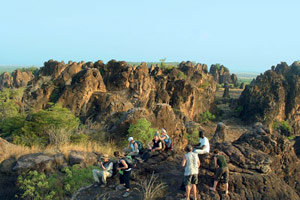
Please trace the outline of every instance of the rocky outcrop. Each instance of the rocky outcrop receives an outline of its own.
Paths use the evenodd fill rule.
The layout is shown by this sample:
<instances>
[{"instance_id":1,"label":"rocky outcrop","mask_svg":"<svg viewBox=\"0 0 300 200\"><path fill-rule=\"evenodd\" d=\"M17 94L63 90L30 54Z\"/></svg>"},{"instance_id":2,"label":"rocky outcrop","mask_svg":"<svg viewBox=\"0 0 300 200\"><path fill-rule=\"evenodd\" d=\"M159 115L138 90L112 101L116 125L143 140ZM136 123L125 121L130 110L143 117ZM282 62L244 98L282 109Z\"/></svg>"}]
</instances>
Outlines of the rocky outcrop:
<instances>
[{"instance_id":1,"label":"rocky outcrop","mask_svg":"<svg viewBox=\"0 0 300 200\"><path fill-rule=\"evenodd\" d=\"M299 91L300 86L299 82L300 78L300 62L296 62L289 66L285 63L279 64L271 70L266 71L265 73L257 77L250 85L246 87L239 99L238 106L243 109L240 114L241 118L246 121L261 121L267 125L271 125L276 120L280 121L287 120L293 129L293 134L297 134L300 129L300 89Z\"/></svg>"},{"instance_id":2,"label":"rocky outcrop","mask_svg":"<svg viewBox=\"0 0 300 200\"><path fill-rule=\"evenodd\" d=\"M118 61L112 60L105 64L101 61L85 63L68 62L68 64L51 60L48 60L38 72L36 77L31 81L26 90L23 99L25 105L29 105L37 110L47 108L49 102L56 103L60 103L63 107L67 107L83 121L90 120L100 124L111 134L118 132L119 135L125 135L130 123L136 122L140 117L144 117L150 120L155 127L160 128L164 127L170 130L170 134L181 136L185 130L184 124L188 121L197 121L201 113L207 111L214 102L214 96L216 89L216 84L213 78L207 71L207 66L204 64L194 64L191 62L181 62L178 67L167 69L156 66L149 68L146 63L142 63L138 66L132 66L123 61ZM166 120L162 117L163 115L171 118Z\"/></svg>"},{"instance_id":3,"label":"rocky outcrop","mask_svg":"<svg viewBox=\"0 0 300 200\"><path fill-rule=\"evenodd\" d=\"M216 64L211 66L210 69L209 73L213 75L215 81L219 84L225 84L226 82L230 84L233 84L236 88L237 84L237 76L234 74L230 74L230 70L222 65Z\"/></svg>"},{"instance_id":4,"label":"rocky outcrop","mask_svg":"<svg viewBox=\"0 0 300 200\"><path fill-rule=\"evenodd\" d=\"M23 72L18 69L14 71L13 71L11 75L9 73L5 72L4 73L0 75L0 88L15 88L26 87L28 84L34 77L33 73L31 71L27 72Z\"/></svg>"}]
</instances>

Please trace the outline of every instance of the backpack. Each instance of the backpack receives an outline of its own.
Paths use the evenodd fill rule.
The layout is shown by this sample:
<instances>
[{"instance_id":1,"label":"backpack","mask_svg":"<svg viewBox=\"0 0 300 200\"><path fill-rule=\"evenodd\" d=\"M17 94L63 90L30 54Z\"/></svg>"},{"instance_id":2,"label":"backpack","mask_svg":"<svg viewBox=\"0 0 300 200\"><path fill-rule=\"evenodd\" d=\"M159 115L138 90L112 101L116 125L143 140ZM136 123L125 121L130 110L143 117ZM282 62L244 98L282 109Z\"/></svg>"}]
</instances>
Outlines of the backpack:
<instances>
[{"instance_id":1,"label":"backpack","mask_svg":"<svg viewBox=\"0 0 300 200\"><path fill-rule=\"evenodd\" d=\"M140 141L135 141L135 142L137 145L138 151L139 149L139 154L142 154L144 149L143 146L142 142Z\"/></svg>"},{"instance_id":2,"label":"backpack","mask_svg":"<svg viewBox=\"0 0 300 200\"><path fill-rule=\"evenodd\" d=\"M126 163L128 166L128 168L132 168L133 166L133 160L131 156L128 156L124 157L124 159Z\"/></svg>"},{"instance_id":3,"label":"backpack","mask_svg":"<svg viewBox=\"0 0 300 200\"><path fill-rule=\"evenodd\" d=\"M118 166L118 162L113 162L113 168L112 173L113 171L112 176L113 177L118 173L117 170Z\"/></svg>"}]
</instances>

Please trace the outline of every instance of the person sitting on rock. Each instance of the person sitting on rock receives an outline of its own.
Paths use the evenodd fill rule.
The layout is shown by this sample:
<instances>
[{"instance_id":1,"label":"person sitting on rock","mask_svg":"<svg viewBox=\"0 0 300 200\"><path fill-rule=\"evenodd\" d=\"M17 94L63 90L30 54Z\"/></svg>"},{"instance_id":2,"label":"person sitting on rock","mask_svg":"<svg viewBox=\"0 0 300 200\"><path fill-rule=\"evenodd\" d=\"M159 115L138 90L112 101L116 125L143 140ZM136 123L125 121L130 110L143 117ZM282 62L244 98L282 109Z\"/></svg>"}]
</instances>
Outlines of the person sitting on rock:
<instances>
[{"instance_id":1,"label":"person sitting on rock","mask_svg":"<svg viewBox=\"0 0 300 200\"><path fill-rule=\"evenodd\" d=\"M162 150L162 143L160 139L158 131L156 131L156 134L155 132L154 137L152 141L148 143L148 147L150 151L151 149L151 152L157 152Z\"/></svg>"},{"instance_id":2,"label":"person sitting on rock","mask_svg":"<svg viewBox=\"0 0 300 200\"><path fill-rule=\"evenodd\" d=\"M195 148L194 152L200 154L208 154L210 150L210 146L209 141L204 135L204 131L200 130L199 133L200 140L199 141L199 145L195 147Z\"/></svg>"},{"instance_id":3,"label":"person sitting on rock","mask_svg":"<svg viewBox=\"0 0 300 200\"><path fill-rule=\"evenodd\" d=\"M184 167L184 184L186 187L186 200L188 200L190 199L190 195L191 189L193 190L194 198L194 200L198 199L197 198L197 191L196 184L198 184L198 176L200 164L200 160L199 159L198 154L194 153L193 151L193 147L190 145L189 144L186 148L187 153L184 155L182 163L182 167Z\"/></svg>"},{"instance_id":4,"label":"person sitting on rock","mask_svg":"<svg viewBox=\"0 0 300 200\"><path fill-rule=\"evenodd\" d=\"M217 185L220 180L221 180L222 176L223 176L225 184L225 194L228 195L228 187L229 175L229 171L226 160L225 156L221 155L220 154L218 150L217 149L213 151L214 157L214 161L216 169L216 173L213 187L210 187L210 190L215 191L216 191Z\"/></svg>"},{"instance_id":5,"label":"person sitting on rock","mask_svg":"<svg viewBox=\"0 0 300 200\"><path fill-rule=\"evenodd\" d=\"M169 151L167 150L172 150L172 143L170 138L167 133L166 129L162 128L161 130L161 134L160 139L164 144L163 147L164 145L163 150Z\"/></svg>"},{"instance_id":6,"label":"person sitting on rock","mask_svg":"<svg viewBox=\"0 0 300 200\"><path fill-rule=\"evenodd\" d=\"M111 161L110 160L107 154L104 154L101 158L101 159L99 163L100 171L99 169L95 169L92 171L95 183L94 184L95 188L96 187L100 184L99 177L101 180L101 186L99 187L105 187L107 183L106 179L109 177L111 177L113 172L113 162Z\"/></svg>"},{"instance_id":7,"label":"person sitting on rock","mask_svg":"<svg viewBox=\"0 0 300 200\"><path fill-rule=\"evenodd\" d=\"M130 175L132 170L132 166L131 162L127 160L125 156L123 156L120 152L116 151L115 153L114 151L114 155L117 159L118 157L118 166L116 170L119 172L120 187L117 188L119 189L123 189L125 185L126 191L123 195L124 198L128 197L130 194Z\"/></svg>"},{"instance_id":8,"label":"person sitting on rock","mask_svg":"<svg viewBox=\"0 0 300 200\"><path fill-rule=\"evenodd\" d=\"M134 141L133 137L129 137L128 140L129 144L128 142L128 147L124 149L124 152L129 154L126 155L131 156L137 156L139 155L139 151L137 143Z\"/></svg>"}]
</instances>

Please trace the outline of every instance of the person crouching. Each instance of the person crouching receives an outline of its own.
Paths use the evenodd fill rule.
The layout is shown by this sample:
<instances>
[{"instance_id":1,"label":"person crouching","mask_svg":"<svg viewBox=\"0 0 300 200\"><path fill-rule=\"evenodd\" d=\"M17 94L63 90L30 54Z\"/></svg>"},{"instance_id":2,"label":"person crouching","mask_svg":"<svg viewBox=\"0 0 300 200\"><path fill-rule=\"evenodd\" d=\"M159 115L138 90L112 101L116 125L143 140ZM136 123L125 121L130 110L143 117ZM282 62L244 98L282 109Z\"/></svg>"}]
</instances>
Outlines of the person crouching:
<instances>
[{"instance_id":1,"label":"person crouching","mask_svg":"<svg viewBox=\"0 0 300 200\"><path fill-rule=\"evenodd\" d=\"M113 164L112 160L111 162L107 154L104 154L101 158L100 163L99 161L99 165L100 171L99 169L95 169L92 171L95 183L94 184L95 188L96 187L100 185L100 181L101 179L101 186L99 187L105 187L107 184L107 178L112 176ZM100 177L100 180L99 179Z\"/></svg>"}]
</instances>

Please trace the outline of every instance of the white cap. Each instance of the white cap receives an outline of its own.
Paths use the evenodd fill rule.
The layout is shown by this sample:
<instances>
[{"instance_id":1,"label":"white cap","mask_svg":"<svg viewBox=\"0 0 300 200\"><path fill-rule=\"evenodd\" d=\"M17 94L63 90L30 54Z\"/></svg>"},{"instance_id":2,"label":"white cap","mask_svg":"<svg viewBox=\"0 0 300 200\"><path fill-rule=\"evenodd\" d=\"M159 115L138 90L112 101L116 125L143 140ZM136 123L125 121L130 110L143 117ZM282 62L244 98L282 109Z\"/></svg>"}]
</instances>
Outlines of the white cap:
<instances>
[{"instance_id":1,"label":"white cap","mask_svg":"<svg viewBox=\"0 0 300 200\"><path fill-rule=\"evenodd\" d=\"M133 137L129 137L128 140L130 143L133 139Z\"/></svg>"},{"instance_id":2,"label":"white cap","mask_svg":"<svg viewBox=\"0 0 300 200\"><path fill-rule=\"evenodd\" d=\"M167 133L166 129L162 128L161 131L161 132L166 133Z\"/></svg>"}]
</instances>

